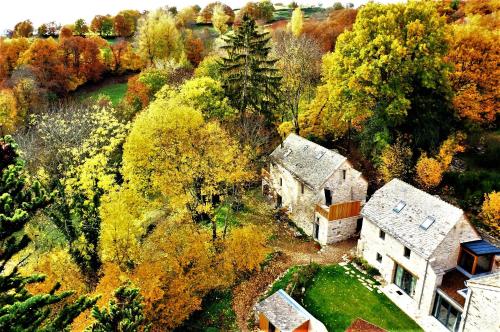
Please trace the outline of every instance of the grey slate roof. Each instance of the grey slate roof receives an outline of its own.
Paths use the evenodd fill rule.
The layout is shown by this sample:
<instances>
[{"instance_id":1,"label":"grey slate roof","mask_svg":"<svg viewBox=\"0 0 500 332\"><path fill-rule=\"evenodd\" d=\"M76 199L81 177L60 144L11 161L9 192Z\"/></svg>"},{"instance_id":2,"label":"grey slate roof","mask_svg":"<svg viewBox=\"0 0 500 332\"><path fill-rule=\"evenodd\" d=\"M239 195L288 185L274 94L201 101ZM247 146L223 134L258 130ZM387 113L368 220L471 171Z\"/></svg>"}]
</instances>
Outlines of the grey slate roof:
<instances>
[{"instance_id":1,"label":"grey slate roof","mask_svg":"<svg viewBox=\"0 0 500 332\"><path fill-rule=\"evenodd\" d=\"M466 282L468 286L470 285L474 285L474 284L487 286L496 287L500 288L500 272L490 274L470 279Z\"/></svg>"},{"instance_id":2,"label":"grey slate roof","mask_svg":"<svg viewBox=\"0 0 500 332\"><path fill-rule=\"evenodd\" d=\"M286 293L281 289L276 292L255 306L255 309L259 312L263 313L272 324L281 331L284 332L292 331L314 318L302 307Z\"/></svg>"},{"instance_id":3,"label":"grey slate roof","mask_svg":"<svg viewBox=\"0 0 500 332\"><path fill-rule=\"evenodd\" d=\"M373 222L384 231L400 241L404 245L424 258L429 258L450 231L464 215L462 210L438 198L416 188L398 179L394 179L376 191L363 208L361 214ZM421 225L428 216L436 220L425 230ZM400 201L406 202L406 206L398 213L393 210Z\"/></svg>"},{"instance_id":4,"label":"grey slate roof","mask_svg":"<svg viewBox=\"0 0 500 332\"><path fill-rule=\"evenodd\" d=\"M338 153L321 146L297 135L292 133L272 152L270 156L271 160L279 164L293 174L311 188L318 190L321 186L347 158ZM317 157L321 155L319 159Z\"/></svg>"}]
</instances>

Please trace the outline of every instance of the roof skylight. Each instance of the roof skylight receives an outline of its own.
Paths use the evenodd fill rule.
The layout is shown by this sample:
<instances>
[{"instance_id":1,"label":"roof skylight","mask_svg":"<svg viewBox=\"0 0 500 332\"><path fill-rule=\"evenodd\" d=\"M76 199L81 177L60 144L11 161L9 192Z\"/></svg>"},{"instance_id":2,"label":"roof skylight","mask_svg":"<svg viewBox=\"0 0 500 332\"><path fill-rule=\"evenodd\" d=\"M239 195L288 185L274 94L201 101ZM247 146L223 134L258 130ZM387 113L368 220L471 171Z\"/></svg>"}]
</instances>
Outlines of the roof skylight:
<instances>
[{"instance_id":1,"label":"roof skylight","mask_svg":"<svg viewBox=\"0 0 500 332\"><path fill-rule=\"evenodd\" d=\"M292 150L290 149L289 149L285 152L284 156L286 157L291 154Z\"/></svg>"},{"instance_id":2,"label":"roof skylight","mask_svg":"<svg viewBox=\"0 0 500 332\"><path fill-rule=\"evenodd\" d=\"M435 222L435 218L431 216L428 216L422 223L420 226L422 229L426 230Z\"/></svg>"},{"instance_id":3,"label":"roof skylight","mask_svg":"<svg viewBox=\"0 0 500 332\"><path fill-rule=\"evenodd\" d=\"M397 213L400 213L402 209L406 206L406 204L403 200L399 201L397 205L393 208L393 211Z\"/></svg>"},{"instance_id":4,"label":"roof skylight","mask_svg":"<svg viewBox=\"0 0 500 332\"><path fill-rule=\"evenodd\" d=\"M321 151L317 153L315 157L317 160L318 158L318 160L322 158L322 157L325 153L325 151Z\"/></svg>"}]
</instances>

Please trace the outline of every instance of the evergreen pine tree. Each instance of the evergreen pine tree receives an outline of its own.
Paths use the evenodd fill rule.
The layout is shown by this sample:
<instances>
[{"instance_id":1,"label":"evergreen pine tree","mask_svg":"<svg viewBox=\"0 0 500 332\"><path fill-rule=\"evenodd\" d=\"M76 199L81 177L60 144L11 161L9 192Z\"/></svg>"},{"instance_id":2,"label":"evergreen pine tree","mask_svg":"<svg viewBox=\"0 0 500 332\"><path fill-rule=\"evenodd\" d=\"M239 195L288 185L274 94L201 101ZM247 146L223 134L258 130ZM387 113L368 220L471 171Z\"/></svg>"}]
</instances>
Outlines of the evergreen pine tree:
<instances>
[{"instance_id":1,"label":"evergreen pine tree","mask_svg":"<svg viewBox=\"0 0 500 332\"><path fill-rule=\"evenodd\" d=\"M52 313L51 305L62 301L73 293L69 291L56 293L60 286L57 283L49 294L32 294L26 289L26 285L43 281L44 277L39 275L21 276L18 272L17 265L12 266L11 258L29 245L30 239L26 234L21 234L25 225L35 213L49 203L49 197L37 181L32 181L26 174L24 168L24 161L19 157L16 142L9 136L0 139L0 331L64 331L81 312L93 306L97 299L92 299L82 296L72 304L66 304L58 313Z\"/></svg>"},{"instance_id":2,"label":"evergreen pine tree","mask_svg":"<svg viewBox=\"0 0 500 332\"><path fill-rule=\"evenodd\" d=\"M108 307L108 309L104 308L101 311L96 305L92 311L92 315L97 321L87 329L87 331L100 332L115 331L124 332L147 331L150 329L145 322L145 318L143 314L143 309L142 298L139 293L139 289L130 287L130 285L123 285L114 292L115 299L110 300Z\"/></svg>"},{"instance_id":3,"label":"evergreen pine tree","mask_svg":"<svg viewBox=\"0 0 500 332\"><path fill-rule=\"evenodd\" d=\"M222 48L227 52L226 56L222 58L221 67L223 86L227 96L233 107L243 113L249 108L261 113L266 117L268 121L272 121L272 108L277 102L280 83L280 78L274 65L276 60L270 59L269 54L271 49L269 45L270 35L266 32L258 32L255 21L245 14L242 19L241 26L235 30L234 34L225 37L226 44Z\"/></svg>"}]
</instances>

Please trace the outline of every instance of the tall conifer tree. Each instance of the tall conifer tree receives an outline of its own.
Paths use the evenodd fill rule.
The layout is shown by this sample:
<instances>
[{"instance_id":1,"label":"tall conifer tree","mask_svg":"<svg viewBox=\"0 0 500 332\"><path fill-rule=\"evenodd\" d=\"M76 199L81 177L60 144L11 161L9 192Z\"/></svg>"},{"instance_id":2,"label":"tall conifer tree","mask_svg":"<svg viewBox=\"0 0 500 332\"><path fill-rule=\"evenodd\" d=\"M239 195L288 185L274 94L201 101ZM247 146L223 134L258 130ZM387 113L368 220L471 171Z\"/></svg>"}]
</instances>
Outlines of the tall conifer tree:
<instances>
[{"instance_id":1,"label":"tall conifer tree","mask_svg":"<svg viewBox=\"0 0 500 332\"><path fill-rule=\"evenodd\" d=\"M223 48L227 52L226 56L222 58L221 68L223 84L226 94L234 107L242 113L246 112L249 108L266 116L267 120L271 120L272 114L272 108L277 102L277 94L280 84L280 78L275 67L274 67L276 60L268 57L271 49L269 45L270 35L266 32L259 32L256 25L255 21L246 14L243 17L241 25L234 33L225 38L226 44Z\"/></svg>"},{"instance_id":2,"label":"tall conifer tree","mask_svg":"<svg viewBox=\"0 0 500 332\"><path fill-rule=\"evenodd\" d=\"M39 275L21 276L18 272L17 265L10 261L13 257L28 246L30 239L26 234L21 234L25 225L35 213L49 203L49 196L41 187L39 183L28 178L24 169L24 162L19 156L16 142L9 136L0 139L0 331L64 331L81 312L93 306L97 300L86 297L81 297L72 304L66 304L58 313L52 313L51 305L62 301L74 292L68 291L55 294L60 284L56 284L49 294L31 294L25 287L30 284L43 281L44 277Z\"/></svg>"}]
</instances>

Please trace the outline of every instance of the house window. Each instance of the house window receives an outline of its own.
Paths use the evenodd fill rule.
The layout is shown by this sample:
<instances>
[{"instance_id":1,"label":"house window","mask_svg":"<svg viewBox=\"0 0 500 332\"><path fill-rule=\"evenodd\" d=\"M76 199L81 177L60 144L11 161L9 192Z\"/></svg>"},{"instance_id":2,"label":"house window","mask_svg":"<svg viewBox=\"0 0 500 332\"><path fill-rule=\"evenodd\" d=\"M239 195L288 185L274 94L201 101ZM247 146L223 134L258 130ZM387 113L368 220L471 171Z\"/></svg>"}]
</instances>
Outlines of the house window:
<instances>
[{"instance_id":1,"label":"house window","mask_svg":"<svg viewBox=\"0 0 500 332\"><path fill-rule=\"evenodd\" d=\"M377 253L376 255L376 259L380 264L382 261L382 255L379 253Z\"/></svg>"},{"instance_id":2,"label":"house window","mask_svg":"<svg viewBox=\"0 0 500 332\"><path fill-rule=\"evenodd\" d=\"M439 321L449 330L454 332L458 331L460 325L461 317L462 312L458 308L454 306L445 298L440 294L436 292L436 295L432 315Z\"/></svg>"},{"instance_id":3,"label":"house window","mask_svg":"<svg viewBox=\"0 0 500 332\"><path fill-rule=\"evenodd\" d=\"M412 297L414 296L415 292L415 287L417 278L397 263L393 282L402 290L407 294Z\"/></svg>"},{"instance_id":4,"label":"house window","mask_svg":"<svg viewBox=\"0 0 500 332\"><path fill-rule=\"evenodd\" d=\"M411 250L409 248L405 247L404 248L404 257L409 259L411 254Z\"/></svg>"},{"instance_id":5,"label":"house window","mask_svg":"<svg viewBox=\"0 0 500 332\"><path fill-rule=\"evenodd\" d=\"M383 240L385 240L385 232L382 230L380 230L379 233L379 238Z\"/></svg>"},{"instance_id":6,"label":"house window","mask_svg":"<svg viewBox=\"0 0 500 332\"><path fill-rule=\"evenodd\" d=\"M343 176L343 180L346 180L346 170L343 170L342 172Z\"/></svg>"},{"instance_id":7,"label":"house window","mask_svg":"<svg viewBox=\"0 0 500 332\"><path fill-rule=\"evenodd\" d=\"M301 193L304 194L304 185L305 184L301 183Z\"/></svg>"},{"instance_id":8,"label":"house window","mask_svg":"<svg viewBox=\"0 0 500 332\"><path fill-rule=\"evenodd\" d=\"M282 186L283 182L281 177L279 181L280 182L280 186Z\"/></svg>"}]
</instances>

